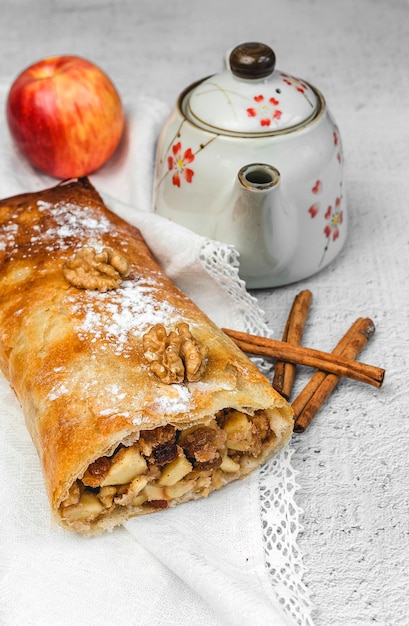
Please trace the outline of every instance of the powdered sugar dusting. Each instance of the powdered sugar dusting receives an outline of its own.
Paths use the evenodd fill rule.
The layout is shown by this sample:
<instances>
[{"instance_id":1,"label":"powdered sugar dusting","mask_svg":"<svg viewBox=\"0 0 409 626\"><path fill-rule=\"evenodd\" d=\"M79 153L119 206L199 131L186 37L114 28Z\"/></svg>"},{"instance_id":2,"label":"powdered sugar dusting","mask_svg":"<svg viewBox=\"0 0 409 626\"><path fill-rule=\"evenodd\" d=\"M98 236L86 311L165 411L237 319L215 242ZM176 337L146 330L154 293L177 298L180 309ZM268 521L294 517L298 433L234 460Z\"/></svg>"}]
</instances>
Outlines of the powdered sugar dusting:
<instances>
[{"instance_id":1,"label":"powdered sugar dusting","mask_svg":"<svg viewBox=\"0 0 409 626\"><path fill-rule=\"evenodd\" d=\"M48 396L48 399L51 401L55 400L59 398L64 395L69 394L70 390L66 385L65 383L58 383L51 391Z\"/></svg>"},{"instance_id":2,"label":"powdered sugar dusting","mask_svg":"<svg viewBox=\"0 0 409 626\"><path fill-rule=\"evenodd\" d=\"M34 213L30 222L30 233L25 248L23 259L36 254L39 250L43 251L66 250L72 246L73 240L86 240L90 246L99 240L102 235L112 230L110 221L93 207L80 207L73 203L65 201L50 203L38 199L34 207L28 207L26 211ZM10 216L10 220L1 224L0 241L0 250L17 252L16 239L20 234L20 228L25 239L27 234L25 218L21 219L21 215L17 213ZM42 214L46 215L45 221Z\"/></svg>"},{"instance_id":3,"label":"powdered sugar dusting","mask_svg":"<svg viewBox=\"0 0 409 626\"><path fill-rule=\"evenodd\" d=\"M152 325L161 324L167 327L174 321L178 311L167 301L158 302L158 293L159 284L154 280L146 281L135 279L123 282L120 288L116 290L105 292L81 290L66 297L65 302L73 316L76 332L81 340L89 339L93 343L102 342L102 349L108 349L108 345L117 355L121 354L126 357L133 348L129 343L130 337L141 337Z\"/></svg>"},{"instance_id":4,"label":"powdered sugar dusting","mask_svg":"<svg viewBox=\"0 0 409 626\"><path fill-rule=\"evenodd\" d=\"M154 404L155 409L159 412L166 415L175 415L182 413L187 414L192 407L192 395L188 386L180 385L169 385L169 395L162 395L155 399Z\"/></svg>"},{"instance_id":5,"label":"powdered sugar dusting","mask_svg":"<svg viewBox=\"0 0 409 626\"><path fill-rule=\"evenodd\" d=\"M123 400L126 396L127 394L123 392L121 392L121 387L117 384L114 384L106 386L106 391L111 394L119 400Z\"/></svg>"},{"instance_id":6,"label":"powdered sugar dusting","mask_svg":"<svg viewBox=\"0 0 409 626\"><path fill-rule=\"evenodd\" d=\"M46 210L51 214L55 221L55 225L44 232L33 236L30 243L37 243L39 240L48 249L53 249L57 241L59 249L66 249L68 240L74 237L85 238L91 243L90 234L97 240L101 235L110 231L111 225L108 219L104 216L96 213L92 208L84 207L79 210L79 206L67 202L63 202L52 204L40 200L36 203L40 212ZM50 242L47 247L47 241Z\"/></svg>"},{"instance_id":7,"label":"powdered sugar dusting","mask_svg":"<svg viewBox=\"0 0 409 626\"><path fill-rule=\"evenodd\" d=\"M15 245L15 238L17 234L18 230L18 224L13 222L9 222L9 223L2 225L1 233L0 238L0 251L6 251L9 247L13 248Z\"/></svg>"}]
</instances>

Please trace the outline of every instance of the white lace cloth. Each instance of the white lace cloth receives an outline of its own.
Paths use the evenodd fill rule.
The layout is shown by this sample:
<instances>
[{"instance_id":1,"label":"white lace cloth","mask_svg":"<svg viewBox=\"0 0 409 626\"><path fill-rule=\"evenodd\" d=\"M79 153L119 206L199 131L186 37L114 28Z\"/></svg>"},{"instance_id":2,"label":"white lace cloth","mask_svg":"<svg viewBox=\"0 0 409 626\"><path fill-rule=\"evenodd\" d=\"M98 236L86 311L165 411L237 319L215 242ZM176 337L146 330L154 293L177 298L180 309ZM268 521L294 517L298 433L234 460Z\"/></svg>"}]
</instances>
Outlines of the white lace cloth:
<instances>
[{"instance_id":1,"label":"white lace cloth","mask_svg":"<svg viewBox=\"0 0 409 626\"><path fill-rule=\"evenodd\" d=\"M256 473L213 494L209 498L127 522L123 528L94 539L84 539L50 524L50 517L38 459L25 427L20 408L6 381L0 378L0 503L0 624L7 626L48 626L115 624L199 625L214 626L232 624L312 626L309 594L302 582L303 572L302 558L297 546L297 536L300 530L300 512L295 502L296 480L291 463L291 448L284 449ZM264 334L269 332L256 302L245 290L237 275L237 255L233 249L198 236L149 212L154 145L158 130L166 112L160 102L155 106L140 99L130 117L128 142L113 163L91 178L109 206L141 229L147 242L167 272L218 324ZM0 118L0 134L7 139L0 145L0 197L51 187L55 181L37 173L17 155L8 137L5 121ZM3 100L7 91L4 85L0 95Z\"/></svg>"}]
</instances>

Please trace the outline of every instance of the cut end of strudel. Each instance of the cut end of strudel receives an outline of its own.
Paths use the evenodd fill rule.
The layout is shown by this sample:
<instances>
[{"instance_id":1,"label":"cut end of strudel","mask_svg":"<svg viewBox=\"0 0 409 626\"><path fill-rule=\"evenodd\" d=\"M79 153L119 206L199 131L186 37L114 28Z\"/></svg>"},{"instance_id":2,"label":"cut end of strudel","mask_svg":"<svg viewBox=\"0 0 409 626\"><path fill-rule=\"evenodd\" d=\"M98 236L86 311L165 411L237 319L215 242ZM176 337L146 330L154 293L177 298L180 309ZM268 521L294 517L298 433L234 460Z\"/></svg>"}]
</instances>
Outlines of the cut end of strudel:
<instances>
[{"instance_id":1,"label":"cut end of strudel","mask_svg":"<svg viewBox=\"0 0 409 626\"><path fill-rule=\"evenodd\" d=\"M61 526L88 535L110 529L131 517L160 510L203 497L254 470L291 437L293 424L291 406L277 393L257 368L209 318L171 282L155 261L138 230L108 210L87 178L63 183L45 191L24 194L0 201L0 365L21 403L28 428L40 458L53 514Z\"/></svg>"}]
</instances>

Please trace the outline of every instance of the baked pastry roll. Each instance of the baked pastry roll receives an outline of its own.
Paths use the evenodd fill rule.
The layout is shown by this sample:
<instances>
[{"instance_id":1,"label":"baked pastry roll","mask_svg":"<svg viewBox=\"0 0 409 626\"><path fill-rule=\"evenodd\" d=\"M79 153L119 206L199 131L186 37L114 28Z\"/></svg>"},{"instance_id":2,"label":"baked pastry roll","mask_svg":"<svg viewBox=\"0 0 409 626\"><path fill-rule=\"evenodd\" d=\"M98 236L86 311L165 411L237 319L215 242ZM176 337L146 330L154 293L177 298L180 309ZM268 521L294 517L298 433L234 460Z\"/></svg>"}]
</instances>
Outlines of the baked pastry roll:
<instances>
[{"instance_id":1,"label":"baked pastry roll","mask_svg":"<svg viewBox=\"0 0 409 626\"><path fill-rule=\"evenodd\" d=\"M22 405L26 423L39 455L53 514L61 526L85 534L95 534L140 514L149 513L202 497L251 472L290 438L293 423L291 406L275 392L260 371L202 311L170 281L156 262L138 230L108 210L88 179L66 182L45 191L24 194L0 201L0 365Z\"/></svg>"}]
</instances>

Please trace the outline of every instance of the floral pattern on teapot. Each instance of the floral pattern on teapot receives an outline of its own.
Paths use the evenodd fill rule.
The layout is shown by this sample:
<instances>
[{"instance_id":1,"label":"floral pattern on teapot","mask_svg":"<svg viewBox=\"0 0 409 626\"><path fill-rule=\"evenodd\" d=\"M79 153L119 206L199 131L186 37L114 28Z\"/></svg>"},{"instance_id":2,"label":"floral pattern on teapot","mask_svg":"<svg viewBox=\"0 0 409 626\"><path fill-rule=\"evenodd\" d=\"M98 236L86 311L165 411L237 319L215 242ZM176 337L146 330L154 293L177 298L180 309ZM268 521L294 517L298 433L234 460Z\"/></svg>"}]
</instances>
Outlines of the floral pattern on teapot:
<instances>
[{"instance_id":1,"label":"floral pattern on teapot","mask_svg":"<svg viewBox=\"0 0 409 626\"><path fill-rule=\"evenodd\" d=\"M334 202L328 205L323 216L324 220L322 232L325 238L325 244L322 256L319 265L321 267L331 242L335 242L339 237L343 222L342 197L342 192L340 195L335 198ZM338 128L333 133L334 144L338 149L336 156L338 163L342 165L342 150ZM318 200L309 206L308 212L312 220L318 217L321 211L321 204ZM312 194L318 198L323 191L323 181L317 178L311 189Z\"/></svg>"},{"instance_id":2,"label":"floral pattern on teapot","mask_svg":"<svg viewBox=\"0 0 409 626\"><path fill-rule=\"evenodd\" d=\"M325 238L325 245L319 266L323 263L327 251L331 242L335 242L340 236L340 229L343 223L343 212L341 206L342 197L338 196L333 204L328 205L323 217L325 221L323 227L322 232ZM320 213L320 203L314 203L309 207L308 211L312 219L315 219Z\"/></svg>"},{"instance_id":3,"label":"floral pattern on teapot","mask_svg":"<svg viewBox=\"0 0 409 626\"><path fill-rule=\"evenodd\" d=\"M180 189L184 182L191 184L196 171L191 166L196 157L203 149L217 138L217 135L204 144L200 144L196 151L190 146L185 148L181 138L183 121L176 134L173 138L169 147L164 155L160 160L161 165L165 172L157 183L157 188L161 185L165 178L170 174L172 175L172 184Z\"/></svg>"},{"instance_id":4,"label":"floral pattern on teapot","mask_svg":"<svg viewBox=\"0 0 409 626\"><path fill-rule=\"evenodd\" d=\"M282 75L283 80L287 85L292 86L300 93L301 93L311 106L312 108L314 105L309 99L307 95L308 86L301 80L293 76L289 76L288 74L281 72L281 77Z\"/></svg>"},{"instance_id":5,"label":"floral pattern on teapot","mask_svg":"<svg viewBox=\"0 0 409 626\"><path fill-rule=\"evenodd\" d=\"M183 151L182 150L182 143L179 141L171 146L171 153L167 158L168 170L172 172L172 184L179 187L181 186L181 178L182 176L187 183L191 183L195 172L188 166L194 161L195 157L190 147Z\"/></svg>"},{"instance_id":6,"label":"floral pattern on teapot","mask_svg":"<svg viewBox=\"0 0 409 626\"><path fill-rule=\"evenodd\" d=\"M334 207L331 205L329 205L325 214L324 217L328 222L324 229L324 233L328 240L336 241L339 236L339 229L343 221L343 213L341 209L341 197L337 197L335 201Z\"/></svg>"},{"instance_id":7,"label":"floral pattern on teapot","mask_svg":"<svg viewBox=\"0 0 409 626\"><path fill-rule=\"evenodd\" d=\"M260 126L270 126L272 120L276 120L280 119L282 115L282 111L277 108L280 101L273 97L267 98L261 94L253 97L255 105L246 109L249 117L258 117L259 119Z\"/></svg>"}]
</instances>

